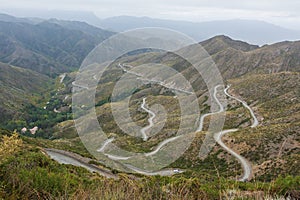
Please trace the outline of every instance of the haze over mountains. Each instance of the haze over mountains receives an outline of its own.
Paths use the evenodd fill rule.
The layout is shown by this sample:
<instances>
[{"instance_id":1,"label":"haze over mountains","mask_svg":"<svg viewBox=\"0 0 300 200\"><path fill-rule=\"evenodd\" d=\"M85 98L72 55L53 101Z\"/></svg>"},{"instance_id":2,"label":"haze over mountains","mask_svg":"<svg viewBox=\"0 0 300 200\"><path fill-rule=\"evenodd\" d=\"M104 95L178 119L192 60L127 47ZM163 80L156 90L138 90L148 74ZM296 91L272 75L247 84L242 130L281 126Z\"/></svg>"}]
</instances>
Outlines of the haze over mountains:
<instances>
[{"instance_id":1,"label":"haze over mountains","mask_svg":"<svg viewBox=\"0 0 300 200\"><path fill-rule=\"evenodd\" d=\"M136 28L149 27L161 27L173 29L186 34L193 38L197 41L202 41L221 34L229 36L233 38L248 42L253 44L257 44L261 45L265 44L269 44L285 40L296 40L300 39L300 31L286 29L263 21L247 20L231 20L217 21L201 22L197 23L193 22L181 21L168 20L156 19L145 17L117 16L119 17L113 17L101 20L100 26L102 27L116 31L123 31Z\"/></svg>"},{"instance_id":2,"label":"haze over mountains","mask_svg":"<svg viewBox=\"0 0 300 200\"><path fill-rule=\"evenodd\" d=\"M100 19L92 13L88 12L80 12L70 11L66 12L54 11L50 11L43 13L36 13L36 16L40 16L40 18L36 17L26 18L17 18L4 14L0 14L0 21L21 22L38 23L48 19L55 18L63 20L82 21L97 27L110 30L116 32L125 31L131 29L147 27L159 27L173 29L188 35L197 41L202 41L218 35L226 35L236 39L259 45L270 44L277 42L289 40L300 40L300 30L293 30L281 27L267 22L255 20L242 20L238 19L202 22L196 22L182 21L159 19L147 17L121 16L111 17L103 19ZM31 16L28 12L25 14Z\"/></svg>"},{"instance_id":3,"label":"haze over mountains","mask_svg":"<svg viewBox=\"0 0 300 200\"><path fill-rule=\"evenodd\" d=\"M0 62L28 69L54 77L63 72L69 72L78 69L82 61L93 48L102 41L116 33L87 24L84 22L53 19L48 20L24 18L18 18L1 13L0 18ZM296 71L299 64L299 52L300 46L299 42L282 42L271 45L265 45L261 47L232 39L227 36L217 36L201 42L203 46L214 59L218 66L222 68L231 66L236 68L240 73L232 72L237 77L241 72L245 73L251 69L255 69L263 66L264 73L270 72L289 71ZM188 31L192 29L185 28L193 25L195 31L202 29L201 24L152 19L148 18L124 17L116 17L98 21L104 26L113 28L118 31L144 26L162 26L169 27L174 26L182 28ZM254 37L265 37L269 39L275 38L290 38L283 33L292 36L295 32L262 22L246 21L238 21L244 25L247 29L240 28L239 31L228 28L237 36L233 39L240 37L249 30L249 35L248 40L255 39ZM214 22L210 23L201 23L209 28L205 28L207 35L213 35L213 31L217 29L226 35L226 26L220 26L212 27L212 24L222 22ZM248 30L259 24L264 28L260 30L254 29ZM273 34L259 34L259 31L267 32L271 30ZM233 26L237 26L236 21L226 21ZM198 37L204 37L204 35L199 34ZM196 32L190 32L190 34L196 34Z\"/></svg>"}]
</instances>

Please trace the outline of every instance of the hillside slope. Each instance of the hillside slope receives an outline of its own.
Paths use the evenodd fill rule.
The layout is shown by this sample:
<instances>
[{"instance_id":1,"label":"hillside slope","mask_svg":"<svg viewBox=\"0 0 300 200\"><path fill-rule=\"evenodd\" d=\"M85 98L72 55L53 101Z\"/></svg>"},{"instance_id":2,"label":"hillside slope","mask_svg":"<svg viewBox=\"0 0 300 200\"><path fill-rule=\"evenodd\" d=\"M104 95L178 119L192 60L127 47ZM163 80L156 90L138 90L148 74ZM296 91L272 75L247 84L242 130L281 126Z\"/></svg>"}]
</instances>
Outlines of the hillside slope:
<instances>
[{"instance_id":1,"label":"hillside slope","mask_svg":"<svg viewBox=\"0 0 300 200\"><path fill-rule=\"evenodd\" d=\"M45 91L49 90L49 89L53 82L50 78L46 76L30 70L17 67L9 65L2 63L0 63L0 97L0 112L1 124L4 124L8 121L19 118L19 115L23 115L22 110L26 105L36 103L36 100L41 98L41 94L45 94Z\"/></svg>"},{"instance_id":2,"label":"hillside slope","mask_svg":"<svg viewBox=\"0 0 300 200\"><path fill-rule=\"evenodd\" d=\"M288 71L295 72L300 71L300 41L290 42L282 42L271 45L267 45L260 47L251 45L241 41L236 41L229 38L225 36L218 36L208 40L200 43L207 51L212 57L222 74L225 79L236 77L251 73L256 74L267 74L276 73L284 71Z\"/></svg>"},{"instance_id":3,"label":"hillside slope","mask_svg":"<svg viewBox=\"0 0 300 200\"><path fill-rule=\"evenodd\" d=\"M299 88L300 76L300 72L282 72L273 74L259 75L248 75L245 77L229 80L232 85L230 92L236 96L241 96L252 107L259 118L260 124L256 129L247 129L234 133L227 137L226 141L232 148L241 153L253 163L254 175L257 180L269 181L280 175L286 174L295 176L299 175L300 169L298 164L300 153L300 92Z\"/></svg>"},{"instance_id":4,"label":"hillside slope","mask_svg":"<svg viewBox=\"0 0 300 200\"><path fill-rule=\"evenodd\" d=\"M37 24L33 24L21 22L12 22L0 21L0 61L6 63L25 68L45 74L53 76L63 72L67 72L78 68L83 60L92 49L102 41L113 34L112 32L106 31L83 23L52 20L48 21L44 21Z\"/></svg>"},{"instance_id":5,"label":"hillside slope","mask_svg":"<svg viewBox=\"0 0 300 200\"><path fill-rule=\"evenodd\" d=\"M70 118L69 110L63 110L71 104L71 92L74 82L75 72L69 73L58 83L59 87L55 87L51 78L31 70L0 63L0 111L3 122L7 119L17 122L17 116L28 114L21 109L26 105L42 101L44 107L46 101L51 101L45 110L39 104L39 110L27 110L39 120L29 122L38 122L46 127L57 125L54 130L58 132L49 140L21 136L21 140L18 136L6 137L7 131L0 136L0 198L74 198L87 199L101 196L105 199L187 199L250 198L264 198L268 195L275 196L281 195L299 198L299 149L300 105L299 100L300 42L286 42L260 47L231 39L224 36L219 36L201 43L210 54L224 77L226 84L232 84L228 93L247 102L254 111L259 121L259 126L251 128L251 117L248 110L237 101L229 97L224 129L240 129L235 132L224 136L224 143L251 162L253 169L253 178L247 183L234 181L243 173L240 164L217 144L206 158L199 158L199 150L206 136L208 124L214 117L207 117L204 121L203 130L197 132L191 144L177 161L171 164L171 169L184 169L183 173L169 177L153 176L153 177L134 174L122 174L112 170L120 176L120 180L110 180L77 167L59 164L45 155L42 148L56 148L75 152L87 157L92 157L83 145ZM128 135L117 125L113 115L111 105L122 104L122 98L111 101L111 92L118 80L131 69L143 63L156 63L165 64L182 73L195 88L202 115L210 112L210 105L207 89L198 73L184 60L171 53L149 52L142 51L136 54L127 54L112 63L99 81L96 92L95 100L97 117L103 129L113 144L128 151L142 153L154 151L161 142L176 135L181 119L181 112L174 90L156 83L148 83L134 91L129 102L129 111L134 123L145 128L150 122L147 110L152 110L156 104L163 105L155 113L157 117L153 118L154 128L163 125L160 134L152 134L146 142L140 138ZM88 26L66 22L51 21L36 26L49 26L57 30L61 23L75 31L81 28L80 32L91 32ZM103 154L100 160L101 164L94 159L91 164L109 166L105 161L111 159ZM79 93L84 95L88 86L80 86L80 81L76 80ZM20 34L16 43L24 51L29 52L22 46L29 45L25 42L21 42ZM92 77L96 79L97 72L92 69L84 77ZM125 84L121 89L121 96L128 97L127 88ZM84 127L92 128L88 115L83 124ZM53 90L51 98L47 96L48 85ZM10 48L2 51L2 55L11 55ZM126 118L123 122L130 127L134 124ZM19 144L12 148L5 148L5 144ZM86 111L90 108L80 104L79 109ZM115 153L111 149L107 146L104 153ZM161 118L163 111L167 113L165 122ZM36 111L41 111L41 118L36 117ZM218 89L216 96L221 96L222 89ZM16 44L10 38L6 35L11 44ZM95 148L103 147L100 141ZM45 136L53 136L53 131ZM91 140L97 142L97 136ZM170 153L177 154L177 149ZM143 101L147 108L143 109ZM57 61L60 57L52 58ZM45 41L45 37L38 41ZM126 66L118 63L126 63Z\"/></svg>"},{"instance_id":6,"label":"hillside slope","mask_svg":"<svg viewBox=\"0 0 300 200\"><path fill-rule=\"evenodd\" d=\"M230 93L244 100L252 107L259 119L259 127L251 129L251 118L248 112L237 102L230 99L224 129L231 129L236 128L241 129L235 135L240 134L241 138L246 133L250 132L257 135L251 137L253 143L245 147L239 142L230 141L231 147L241 153L253 163L256 171L254 177L261 180L272 180L280 173L287 175L291 174L298 175L294 161L299 153L298 141L299 133L298 129L299 123L299 106L297 100L299 96L298 84L299 80L300 63L298 59L300 42L284 42L268 46L259 47L239 41L235 41L225 36L218 36L202 43L205 49L210 52L226 83L231 83L233 89L239 88L241 92L237 94L230 89ZM129 110L134 122L141 126L147 126L148 115L139 108L143 101L141 97L147 97L147 103L149 107L158 104L164 106L166 112L170 113L167 120L159 134L153 136L146 142L137 137L131 137L123 132L115 122L111 109L111 105L116 105L123 100L110 102L111 92L121 76L141 64L150 63L158 63L167 65L180 72L192 83L199 99L201 114L210 112L210 104L208 100L207 89L200 76L192 70L192 67L183 60L170 53L152 52L129 55L125 55L110 65L99 82L96 95L96 110L99 121L104 131L109 133L109 137L114 138L114 144L127 150L138 152L147 152L166 139L176 135L180 117L180 110L177 104L176 96L171 89L167 89L158 84L146 84L142 87L135 90L130 99ZM204 170L200 165L205 163L196 158L203 138L204 132L202 132L193 148L172 166L188 168L194 172ZM263 155L262 152L275 151L280 152L280 146L287 137L294 144L285 148L286 152L281 151L283 165L279 168L274 167L274 171L256 170L262 163L268 160L270 154ZM236 176L236 165L231 156L222 151L220 147L216 147L208 159L210 163L216 155L220 160L225 159L227 163L220 166L219 173L223 176ZM259 142L253 140L263 136L262 146L256 149L254 145ZM118 63L126 63L127 69L123 70ZM124 92L124 96L128 95L125 87L119 90ZM204 128L207 128L209 120L205 120ZM157 127L162 122L157 118ZM128 122L128 126L133 125ZM288 127L288 131L283 131ZM271 149L263 149L269 147Z\"/></svg>"}]
</instances>

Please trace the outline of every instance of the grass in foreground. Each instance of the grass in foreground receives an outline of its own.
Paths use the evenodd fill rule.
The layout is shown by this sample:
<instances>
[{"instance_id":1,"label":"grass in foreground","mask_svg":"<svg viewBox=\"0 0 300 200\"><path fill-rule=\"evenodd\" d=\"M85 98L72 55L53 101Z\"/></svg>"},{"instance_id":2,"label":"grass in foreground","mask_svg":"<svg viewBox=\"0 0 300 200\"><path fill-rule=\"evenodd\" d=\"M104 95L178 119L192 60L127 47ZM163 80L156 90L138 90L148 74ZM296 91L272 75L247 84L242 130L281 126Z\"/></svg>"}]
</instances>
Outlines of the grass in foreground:
<instances>
[{"instance_id":1,"label":"grass in foreground","mask_svg":"<svg viewBox=\"0 0 300 200\"><path fill-rule=\"evenodd\" d=\"M225 179L221 177L216 177L210 181L208 181L195 177L187 178L181 175L170 177L163 177L157 176L151 177L120 174L119 180L108 179L87 171L83 168L59 164L43 154L38 146L24 142L15 134L1 137L0 154L1 158L0 165L0 198L9 199L212 199L229 198L233 196L236 198L250 198L281 195L297 195L297 190L300 183L300 177L280 177L273 181L268 183L258 182L253 182L243 183Z\"/></svg>"}]
</instances>

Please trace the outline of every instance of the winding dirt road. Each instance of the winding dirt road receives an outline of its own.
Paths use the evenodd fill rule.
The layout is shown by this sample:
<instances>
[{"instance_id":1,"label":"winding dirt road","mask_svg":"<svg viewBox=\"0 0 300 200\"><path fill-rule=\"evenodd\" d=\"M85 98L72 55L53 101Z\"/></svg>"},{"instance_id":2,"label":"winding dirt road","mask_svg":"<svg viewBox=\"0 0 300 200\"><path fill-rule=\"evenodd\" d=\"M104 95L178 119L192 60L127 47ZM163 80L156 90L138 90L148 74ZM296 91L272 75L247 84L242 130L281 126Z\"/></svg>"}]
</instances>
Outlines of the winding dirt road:
<instances>
[{"instance_id":1,"label":"winding dirt road","mask_svg":"<svg viewBox=\"0 0 300 200\"><path fill-rule=\"evenodd\" d=\"M213 97L215 101L216 101L219 106L220 110L219 108L219 111L213 113L209 113L205 114L200 117L200 121L198 129L195 131L199 132L197 131L202 131L203 129L203 127L204 119L209 116L212 115L224 112L224 108L222 104L220 102L216 95L217 95L217 89L223 85L217 85L216 87L215 85Z\"/></svg>"},{"instance_id":2,"label":"winding dirt road","mask_svg":"<svg viewBox=\"0 0 300 200\"><path fill-rule=\"evenodd\" d=\"M184 170L178 169L166 169L154 172L151 172L143 170L128 164L124 164L126 167L132 170L137 173L146 175L150 176L154 176L158 175L163 176L171 176L175 174L182 173L184 172Z\"/></svg>"},{"instance_id":3,"label":"winding dirt road","mask_svg":"<svg viewBox=\"0 0 300 200\"><path fill-rule=\"evenodd\" d=\"M117 175L112 174L110 171L106 170L100 168L95 165L89 164L89 161L91 161L91 159L83 157L77 154L70 152L61 150L53 149L44 149L44 152L52 159L60 163L61 164L68 164L85 168L91 172L96 172L103 176L107 177L108 178L112 178L116 179L118 178Z\"/></svg>"},{"instance_id":4,"label":"winding dirt road","mask_svg":"<svg viewBox=\"0 0 300 200\"><path fill-rule=\"evenodd\" d=\"M145 142L146 141L148 140L148 137L145 132L150 129L154 125L153 120L156 116L154 112L150 110L145 107L146 103L146 98L143 98L143 103L141 104L141 108L150 114L152 116L148 119L149 125L141 129L141 133ZM160 149L164 147L165 145L182 137L182 135L178 136L177 136L170 138L167 139L158 144L158 145L153 151L146 153L143 154L147 157L148 157L153 155L160 151ZM104 154L107 156L111 159L116 160L127 160L132 157L129 157L120 156L109 154ZM113 138L105 141L101 147L96 151L100 152L103 152L106 146L114 140Z\"/></svg>"},{"instance_id":5,"label":"winding dirt road","mask_svg":"<svg viewBox=\"0 0 300 200\"><path fill-rule=\"evenodd\" d=\"M149 79L143 78L143 74L137 73L131 70L127 70L124 66L125 66L123 63L123 65L119 63L118 65L123 71L127 73L132 74L138 77L137 79L142 81L146 81L151 83L155 83L171 90L173 90L184 93L189 94L193 94L192 92L179 88L173 87L169 85L168 86L165 82L153 79ZM130 65L126 65L127 67L132 68L134 67Z\"/></svg>"},{"instance_id":6,"label":"winding dirt road","mask_svg":"<svg viewBox=\"0 0 300 200\"><path fill-rule=\"evenodd\" d=\"M85 89L89 90L89 87L81 85L75 83L75 81L73 81L72 84L73 86Z\"/></svg>"},{"instance_id":7,"label":"winding dirt road","mask_svg":"<svg viewBox=\"0 0 300 200\"><path fill-rule=\"evenodd\" d=\"M224 130L220 132L214 134L214 138L219 145L225 150L233 156L241 163L243 170L243 176L237 180L241 181L247 181L251 179L252 172L252 168L250 163L242 156L235 152L224 144L221 138L226 134L238 131L240 129L230 129L228 130ZM213 97L216 102L219 106L219 111L212 113L207 113L200 117L200 123L197 131L202 131L203 127L204 119L209 116L212 115L224 112L225 110L224 106L221 103L217 97L218 88L223 86L218 84L214 89ZM150 129L153 125L153 120L156 116L155 113L145 107L146 103L146 98L143 98L143 102L140 107L152 116L148 119L149 125L141 129L141 133L144 141L148 141L148 137L146 131ZM253 121L251 128L257 127L259 123L256 116L255 116L254 112L251 108L246 102L235 97L227 93L230 86L227 86L224 90L225 95L226 95L230 98L234 99L241 103L250 113ZM164 170L156 172L147 172L139 169L133 166L128 165L127 167L135 172L147 175L163 175L177 173L182 172L179 170ZM164 145L181 137L182 136L177 136L165 140L158 145L153 151L145 154L145 156L150 156L156 154ZM104 154L113 160L126 160L132 157L125 157L107 154ZM170 89L177 90L183 92L187 92L177 88L168 87L160 81L144 79L139 78L139 79L148 81L152 82L156 82L161 85ZM100 152L104 152L106 146L114 140L114 137L105 141L102 146L97 150ZM117 65L125 72L135 75L139 77L143 77L143 75L138 73L127 70L122 64ZM81 88L88 89L88 87L83 86L75 84L75 82L72 82L73 86L76 86Z\"/></svg>"},{"instance_id":8,"label":"winding dirt road","mask_svg":"<svg viewBox=\"0 0 300 200\"><path fill-rule=\"evenodd\" d=\"M173 141L183 136L181 135L177 136L176 136L165 140L160 143L159 144L155 149L155 150L152 151L148 153L145 153L145 155L146 157L151 156L157 153L162 147L168 143Z\"/></svg>"},{"instance_id":9,"label":"winding dirt road","mask_svg":"<svg viewBox=\"0 0 300 200\"><path fill-rule=\"evenodd\" d=\"M229 94L228 93L228 89L230 88L230 84L224 91L225 94L229 97L234 99L238 101L247 109L248 109L253 119L253 124L252 122L251 128L253 128L257 126L258 126L259 123L257 118L254 113L254 112L251 108L246 102L235 97Z\"/></svg>"},{"instance_id":10,"label":"winding dirt road","mask_svg":"<svg viewBox=\"0 0 300 200\"><path fill-rule=\"evenodd\" d=\"M220 132L214 134L214 138L219 145L225 150L233 156L241 163L243 170L243 176L237 180L241 181L247 181L251 179L252 172L252 168L251 165L247 159L235 152L223 143L222 138L224 135L230 133L238 131L240 129L230 129L228 130L224 130ZM200 117L200 123L198 128L197 131L202 131L203 127L203 123L205 118L211 115L217 114L225 111L225 109L223 105L222 105L217 97L217 89L223 85L219 85L214 88L214 92L213 97L216 102L219 106L219 111L212 113L207 113ZM238 101L247 109L248 109L253 119L253 124L252 122L251 128L253 128L257 126L258 125L258 121L255 115L253 110L251 108L246 102L235 97L227 93L230 86L227 86L224 90L225 95Z\"/></svg>"},{"instance_id":11,"label":"winding dirt road","mask_svg":"<svg viewBox=\"0 0 300 200\"><path fill-rule=\"evenodd\" d=\"M103 144L97 151L98 152L104 152L104 151L107 146L108 145L115 140L113 139L115 138L109 138L111 139L107 139Z\"/></svg>"},{"instance_id":12,"label":"winding dirt road","mask_svg":"<svg viewBox=\"0 0 300 200\"><path fill-rule=\"evenodd\" d=\"M251 179L252 171L252 167L248 160L242 156L235 152L223 143L222 138L224 135L230 133L238 131L240 129L230 129L228 130L224 130L220 132L215 134L214 137L217 143L225 150L233 156L241 163L243 170L243 176L238 179L240 181L248 181ZM248 106L246 102L235 97L229 94L228 95L228 90L230 87L231 86L227 86L224 90L225 95L226 95L230 98L232 98L242 103L243 106L247 109L248 109L253 119L253 124L252 122L251 128L257 127L259 123L253 111L250 106ZM221 108L221 106L224 107L220 104L219 104Z\"/></svg>"},{"instance_id":13,"label":"winding dirt road","mask_svg":"<svg viewBox=\"0 0 300 200\"><path fill-rule=\"evenodd\" d=\"M237 180L240 181L246 181L250 180L252 172L252 168L250 163L243 157L237 153L235 152L224 144L222 140L222 136L223 136L226 134L238 131L238 129L228 129L230 130L225 130L215 134L214 137L217 143L225 150L233 156L241 163L243 170L243 176Z\"/></svg>"},{"instance_id":14,"label":"winding dirt road","mask_svg":"<svg viewBox=\"0 0 300 200\"><path fill-rule=\"evenodd\" d=\"M144 141L147 141L149 137L147 136L146 131L150 129L154 125L153 120L156 116L156 114L150 110L145 107L146 103L146 98L143 98L143 103L141 104L141 108L151 115L151 116L148 120L149 125L146 125L148 126L142 128L140 131L142 135Z\"/></svg>"},{"instance_id":15,"label":"winding dirt road","mask_svg":"<svg viewBox=\"0 0 300 200\"><path fill-rule=\"evenodd\" d=\"M60 79L60 83L64 83L63 82L66 76L66 73L63 73L65 74L61 74L59 77Z\"/></svg>"},{"instance_id":16,"label":"winding dirt road","mask_svg":"<svg viewBox=\"0 0 300 200\"><path fill-rule=\"evenodd\" d=\"M106 154L105 152L104 156L105 155L109 158L113 160L127 160L131 158L131 157L117 156L118 155Z\"/></svg>"}]
</instances>

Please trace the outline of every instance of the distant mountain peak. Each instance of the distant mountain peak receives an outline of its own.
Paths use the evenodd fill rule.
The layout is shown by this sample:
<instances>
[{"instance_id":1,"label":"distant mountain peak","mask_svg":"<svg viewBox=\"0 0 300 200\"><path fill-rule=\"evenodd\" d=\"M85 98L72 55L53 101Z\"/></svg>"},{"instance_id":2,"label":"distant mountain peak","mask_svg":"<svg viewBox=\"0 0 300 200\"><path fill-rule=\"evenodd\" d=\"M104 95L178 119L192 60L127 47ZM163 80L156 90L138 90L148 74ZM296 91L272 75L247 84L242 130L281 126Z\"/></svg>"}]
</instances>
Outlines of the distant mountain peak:
<instances>
[{"instance_id":1,"label":"distant mountain peak","mask_svg":"<svg viewBox=\"0 0 300 200\"><path fill-rule=\"evenodd\" d=\"M212 38L202 42L200 44L204 46L209 46L209 53L212 54L225 49L231 48L242 51L246 52L249 51L259 48L259 46L257 45L252 45L242 41L237 40L233 40L233 39L225 35L219 35Z\"/></svg>"}]
</instances>

